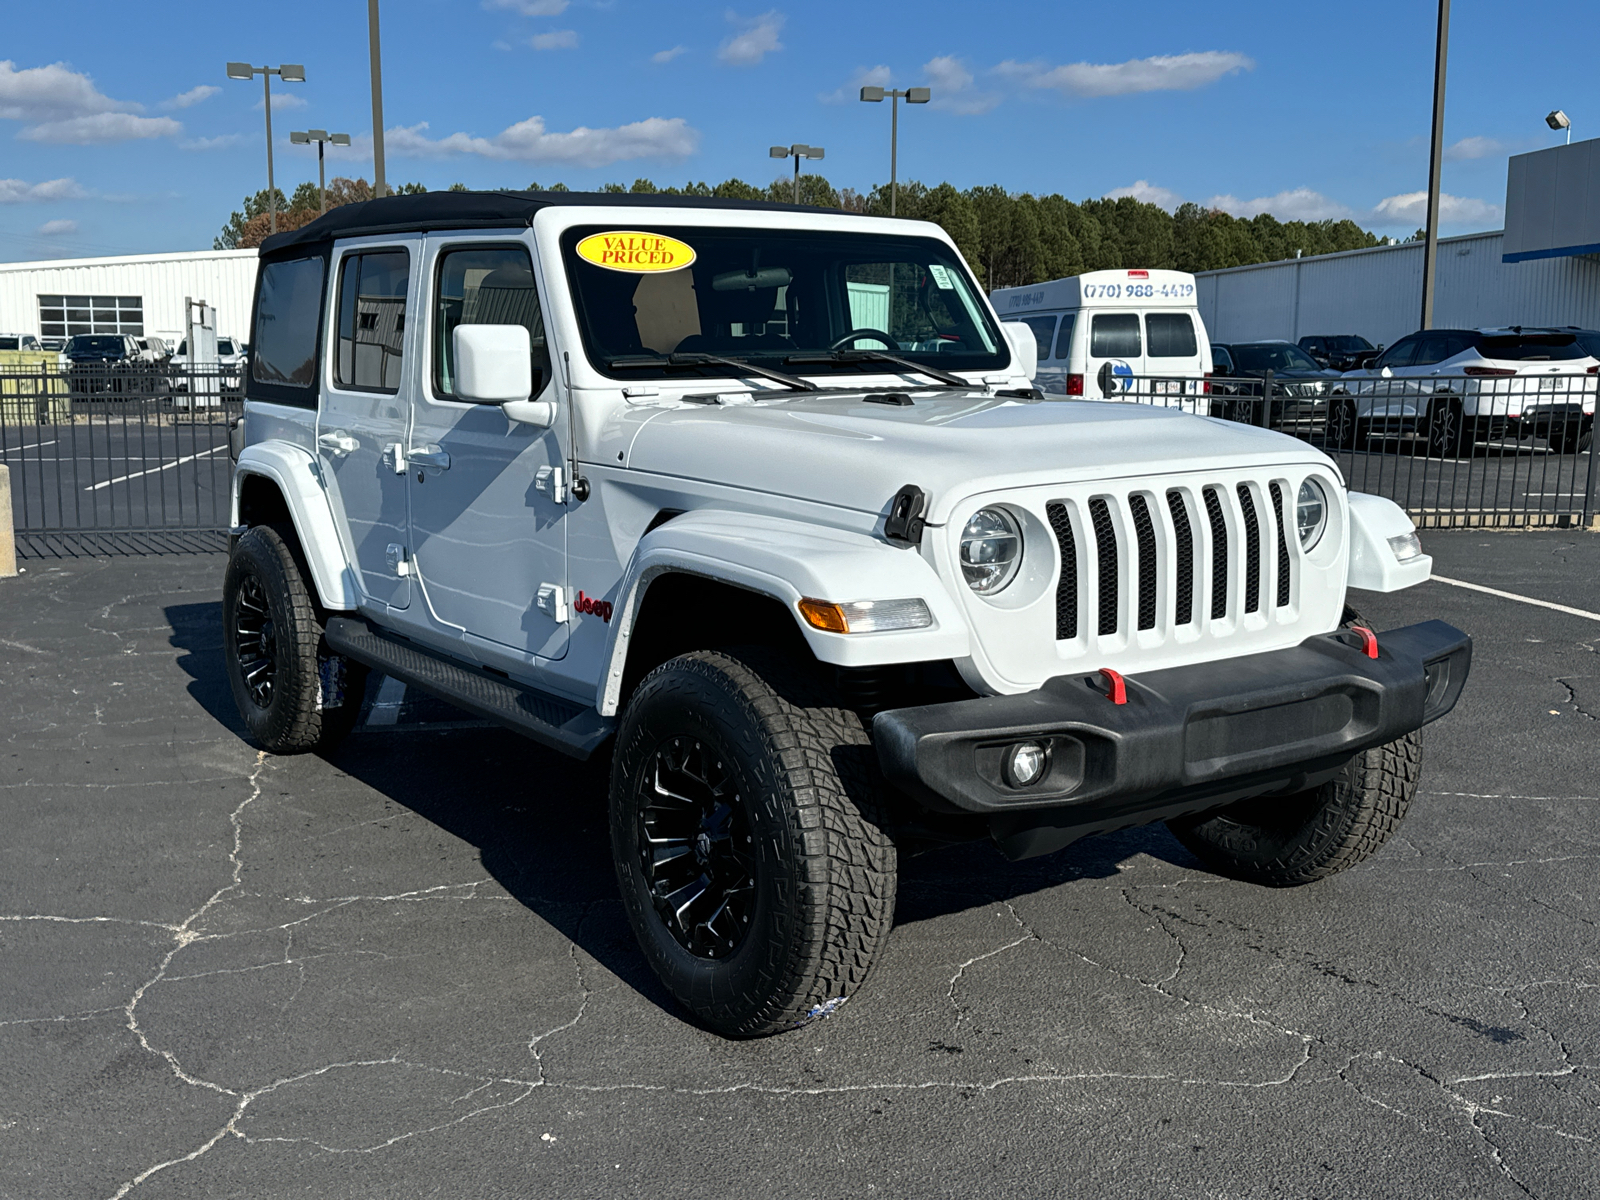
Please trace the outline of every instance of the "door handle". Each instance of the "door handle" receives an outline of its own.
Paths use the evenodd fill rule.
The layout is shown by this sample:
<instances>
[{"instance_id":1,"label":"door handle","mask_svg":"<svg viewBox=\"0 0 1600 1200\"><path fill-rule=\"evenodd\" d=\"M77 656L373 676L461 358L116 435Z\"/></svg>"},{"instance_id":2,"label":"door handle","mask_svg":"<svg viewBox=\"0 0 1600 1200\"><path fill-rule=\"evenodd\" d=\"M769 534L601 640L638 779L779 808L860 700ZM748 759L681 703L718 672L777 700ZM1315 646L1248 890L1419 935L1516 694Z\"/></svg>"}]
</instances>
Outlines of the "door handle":
<instances>
[{"instance_id":1,"label":"door handle","mask_svg":"<svg viewBox=\"0 0 1600 1200\"><path fill-rule=\"evenodd\" d=\"M434 468L441 470L448 470L452 462L449 453L436 446L431 446L421 449L412 448L406 456L411 465Z\"/></svg>"},{"instance_id":2,"label":"door handle","mask_svg":"<svg viewBox=\"0 0 1600 1200\"><path fill-rule=\"evenodd\" d=\"M334 432L320 434L317 439L318 446L334 455L342 455L351 453L359 449L359 440L341 430Z\"/></svg>"}]
</instances>

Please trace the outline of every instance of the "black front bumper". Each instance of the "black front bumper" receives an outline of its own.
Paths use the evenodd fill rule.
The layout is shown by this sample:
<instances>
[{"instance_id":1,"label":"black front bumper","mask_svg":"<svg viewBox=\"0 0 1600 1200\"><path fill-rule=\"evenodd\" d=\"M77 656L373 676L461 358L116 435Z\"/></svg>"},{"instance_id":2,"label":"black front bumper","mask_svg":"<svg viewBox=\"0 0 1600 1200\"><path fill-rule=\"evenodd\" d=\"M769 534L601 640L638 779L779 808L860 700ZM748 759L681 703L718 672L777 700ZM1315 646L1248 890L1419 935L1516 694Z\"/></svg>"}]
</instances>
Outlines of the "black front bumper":
<instances>
[{"instance_id":1,"label":"black front bumper","mask_svg":"<svg viewBox=\"0 0 1600 1200\"><path fill-rule=\"evenodd\" d=\"M1324 779L1358 751L1394 740L1451 711L1470 669L1471 638L1444 622L1432 621L1378 634L1378 657L1369 657L1356 635L1347 631L1316 636L1288 649L1144 673L1126 679L1126 704L1113 704L1103 679L1093 672L1056 677L1034 692L881 712L874 720L873 735L883 773L891 782L936 812L987 814L996 840L1014 857L1046 852L1084 835L1161 819L1276 790L1299 791ZM1007 749L1021 742L1043 743L1050 761L1042 780L1026 788L1008 785L1004 765Z\"/></svg>"}]
</instances>

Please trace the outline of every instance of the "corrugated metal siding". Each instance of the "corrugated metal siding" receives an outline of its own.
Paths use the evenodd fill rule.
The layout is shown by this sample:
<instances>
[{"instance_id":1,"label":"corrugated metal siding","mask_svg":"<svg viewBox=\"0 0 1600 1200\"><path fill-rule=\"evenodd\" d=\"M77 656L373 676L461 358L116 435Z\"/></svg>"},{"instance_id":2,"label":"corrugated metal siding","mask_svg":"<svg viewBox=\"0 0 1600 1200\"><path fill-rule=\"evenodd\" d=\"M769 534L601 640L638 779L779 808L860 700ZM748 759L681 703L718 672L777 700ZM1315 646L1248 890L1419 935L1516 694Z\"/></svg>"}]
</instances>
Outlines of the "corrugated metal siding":
<instances>
[{"instance_id":1,"label":"corrugated metal siding","mask_svg":"<svg viewBox=\"0 0 1600 1200\"><path fill-rule=\"evenodd\" d=\"M1390 344L1419 328L1423 244L1408 244L1203 273L1197 277L1201 313L1213 338L1221 342L1276 338L1294 340L1309 334L1362 334L1375 344ZM1494 232L1440 240L1434 325L1466 328L1507 325L1572 325L1600 329L1600 262L1587 258L1557 258L1510 264L1501 262L1502 233Z\"/></svg>"},{"instance_id":2,"label":"corrugated metal siding","mask_svg":"<svg viewBox=\"0 0 1600 1200\"><path fill-rule=\"evenodd\" d=\"M180 334L184 326L184 297L207 300L217 311L219 333L249 341L248 324L258 257L254 249L26 263L0 263L0 332L39 333L38 295L44 294L141 296L144 306L146 334Z\"/></svg>"}]
</instances>

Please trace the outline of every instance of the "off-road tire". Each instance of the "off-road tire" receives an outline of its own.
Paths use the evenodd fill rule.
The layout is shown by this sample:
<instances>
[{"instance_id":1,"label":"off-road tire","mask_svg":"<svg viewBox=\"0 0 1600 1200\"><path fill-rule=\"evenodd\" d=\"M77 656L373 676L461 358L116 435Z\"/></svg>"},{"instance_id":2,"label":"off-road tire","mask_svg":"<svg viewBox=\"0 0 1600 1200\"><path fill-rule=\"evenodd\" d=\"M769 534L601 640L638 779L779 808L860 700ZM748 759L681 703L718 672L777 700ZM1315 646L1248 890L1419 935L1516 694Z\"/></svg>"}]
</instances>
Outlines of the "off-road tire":
<instances>
[{"instance_id":1,"label":"off-road tire","mask_svg":"<svg viewBox=\"0 0 1600 1200\"><path fill-rule=\"evenodd\" d=\"M642 681L626 705L617 738L609 795L613 856L626 913L648 961L669 991L704 1025L726 1037L755 1037L788 1030L833 1010L860 990L893 923L898 853L886 829L882 785L865 725L800 664L763 648L692 652L659 666ZM722 958L691 952L659 912L645 861L646 786L669 748L686 742L703 745L728 772L748 837L747 933Z\"/></svg>"},{"instance_id":2,"label":"off-road tire","mask_svg":"<svg viewBox=\"0 0 1600 1200\"><path fill-rule=\"evenodd\" d=\"M1559 454L1580 454L1586 451L1592 451L1593 441L1593 419L1574 424L1569 422L1551 442Z\"/></svg>"},{"instance_id":3,"label":"off-road tire","mask_svg":"<svg viewBox=\"0 0 1600 1200\"><path fill-rule=\"evenodd\" d=\"M287 537L270 526L255 526L239 538L231 553L223 585L223 643L228 680L240 713L255 740L273 754L288 754L329 750L351 731L359 712L367 674L366 668L333 654L324 643L322 618L305 580L303 568ZM265 704L260 703L245 675L240 647L252 597L264 603L271 622L270 653L271 693ZM334 674L342 675L342 695L328 697L324 707L323 662L331 663Z\"/></svg>"},{"instance_id":4,"label":"off-road tire","mask_svg":"<svg viewBox=\"0 0 1600 1200\"><path fill-rule=\"evenodd\" d=\"M1349 868L1375 855L1404 819L1419 777L1422 745L1419 730L1394 741L1362 752L1351 758L1334 778L1313 789L1286 796L1255 797L1221 808L1166 822L1177 839L1209 869L1223 875L1266 886L1287 887L1311 883ZM1352 608L1345 607L1343 625L1365 624Z\"/></svg>"}]
</instances>

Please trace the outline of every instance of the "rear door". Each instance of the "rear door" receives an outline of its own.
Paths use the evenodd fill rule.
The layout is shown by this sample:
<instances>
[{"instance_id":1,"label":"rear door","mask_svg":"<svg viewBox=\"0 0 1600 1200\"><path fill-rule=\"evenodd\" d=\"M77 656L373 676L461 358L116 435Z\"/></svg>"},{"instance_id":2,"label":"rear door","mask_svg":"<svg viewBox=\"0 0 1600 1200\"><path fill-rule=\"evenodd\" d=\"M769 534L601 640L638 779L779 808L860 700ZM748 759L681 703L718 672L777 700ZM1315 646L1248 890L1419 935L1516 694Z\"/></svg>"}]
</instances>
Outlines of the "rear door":
<instances>
[{"instance_id":1,"label":"rear door","mask_svg":"<svg viewBox=\"0 0 1600 1200\"><path fill-rule=\"evenodd\" d=\"M1137 311L1095 311L1086 315L1089 321L1088 351L1085 361L1085 396L1094 399L1123 399L1132 385L1134 376L1144 373L1144 341L1141 314Z\"/></svg>"},{"instance_id":2,"label":"rear door","mask_svg":"<svg viewBox=\"0 0 1600 1200\"><path fill-rule=\"evenodd\" d=\"M1194 316L1189 310L1153 310L1144 314L1145 330L1145 373L1151 376L1154 402L1192 409L1202 391L1201 382L1207 370L1202 348L1205 344L1197 330Z\"/></svg>"}]
</instances>

